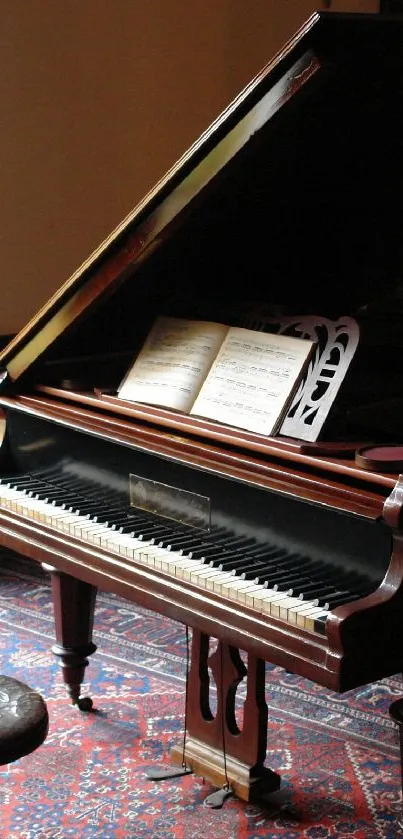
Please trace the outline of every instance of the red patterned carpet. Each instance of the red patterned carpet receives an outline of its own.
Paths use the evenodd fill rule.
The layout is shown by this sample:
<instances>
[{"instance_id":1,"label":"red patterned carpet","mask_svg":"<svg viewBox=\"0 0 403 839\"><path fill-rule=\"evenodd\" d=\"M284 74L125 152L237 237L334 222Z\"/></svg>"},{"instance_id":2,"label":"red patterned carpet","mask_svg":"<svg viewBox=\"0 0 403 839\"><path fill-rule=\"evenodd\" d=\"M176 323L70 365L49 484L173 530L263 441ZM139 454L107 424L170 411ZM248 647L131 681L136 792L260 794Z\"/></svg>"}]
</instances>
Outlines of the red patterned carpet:
<instances>
[{"instance_id":1,"label":"red patterned carpet","mask_svg":"<svg viewBox=\"0 0 403 839\"><path fill-rule=\"evenodd\" d=\"M388 839L396 836L395 817L400 805L400 776L397 732L388 715L389 703L403 693L400 675L339 697L279 668L267 667L267 697L269 708L268 764L282 775L282 788L267 810L229 799L221 810L210 810L202 802L212 788L194 776L152 784L145 776L147 768L169 761L170 746L183 736L185 653L185 629L108 594L99 593L94 638L99 648L88 667L85 691L94 697L96 713L84 714L67 703L57 662L52 656L53 622L48 581L22 568L19 572L7 570L7 559L0 559L0 672L15 676L41 691L47 700L51 725L46 743L34 753L0 770L0 839L199 839L326 839L332 837L363 839Z\"/></svg>"}]
</instances>

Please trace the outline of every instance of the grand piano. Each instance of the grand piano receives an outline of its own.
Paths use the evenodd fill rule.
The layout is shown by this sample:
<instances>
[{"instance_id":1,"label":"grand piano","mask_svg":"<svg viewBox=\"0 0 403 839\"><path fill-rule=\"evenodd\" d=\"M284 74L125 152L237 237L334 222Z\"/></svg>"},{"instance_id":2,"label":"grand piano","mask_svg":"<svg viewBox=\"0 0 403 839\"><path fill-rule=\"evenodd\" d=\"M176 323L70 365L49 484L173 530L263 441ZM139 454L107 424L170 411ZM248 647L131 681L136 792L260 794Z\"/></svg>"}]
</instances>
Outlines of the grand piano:
<instances>
[{"instance_id":1,"label":"grand piano","mask_svg":"<svg viewBox=\"0 0 403 839\"><path fill-rule=\"evenodd\" d=\"M179 772L191 769L248 801L278 788L281 779L265 765L266 743L265 661L272 662L339 693L401 671L403 662L403 480L399 474L403 436L401 369L403 357L402 190L403 130L403 20L391 15L314 14L287 45L240 94L168 174L1 353L0 544L46 567L51 574L56 630L55 646L70 699L85 710L92 702L79 694L89 656L95 651L92 634L96 588L112 592L184 624L189 638L185 737L171 753ZM312 323L317 333L344 322L356 323L360 338L318 432L290 434L288 424L274 438L118 397L118 387L156 317L160 314L248 323L257 310L264 325ZM373 446L373 456L356 458L356 450ZM240 682L245 688L240 724L238 708ZM325 359L318 387L331 375ZM310 425L316 394L302 423ZM378 462L385 446L395 457ZM217 690L216 705L211 694L213 679Z\"/></svg>"}]
</instances>

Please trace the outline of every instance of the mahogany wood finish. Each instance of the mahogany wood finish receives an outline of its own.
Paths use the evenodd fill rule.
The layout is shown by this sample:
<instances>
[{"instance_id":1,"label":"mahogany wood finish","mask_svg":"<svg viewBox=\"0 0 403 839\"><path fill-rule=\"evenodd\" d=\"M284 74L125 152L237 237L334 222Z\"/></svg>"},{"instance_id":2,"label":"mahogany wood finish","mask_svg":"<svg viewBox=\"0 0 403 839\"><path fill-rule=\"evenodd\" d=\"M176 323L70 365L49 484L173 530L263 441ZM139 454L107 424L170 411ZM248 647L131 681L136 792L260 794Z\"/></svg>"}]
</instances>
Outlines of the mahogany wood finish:
<instances>
[{"instance_id":1,"label":"mahogany wood finish","mask_svg":"<svg viewBox=\"0 0 403 839\"><path fill-rule=\"evenodd\" d=\"M403 465L403 446L388 445L380 446L369 445L358 449L355 454L355 461L361 468L369 470L373 472L379 470L385 472L390 472L394 473L401 472Z\"/></svg>"},{"instance_id":2,"label":"mahogany wood finish","mask_svg":"<svg viewBox=\"0 0 403 839\"><path fill-rule=\"evenodd\" d=\"M93 435L105 440L128 445L157 456L172 458L177 462L225 475L233 479L251 482L255 485L297 496L302 499L314 501L376 520L381 514L384 501L395 484L397 476L369 472L356 467L352 461L294 453L292 444L283 444L272 438L268 443L259 434L259 443L255 450L257 457L250 454L250 445L244 446L244 436L230 428L226 434L226 446L206 442L200 422L196 417L192 432L174 434L165 432L152 424L130 421L130 413L126 419L97 411L34 395L10 397L0 395L0 406L14 408L24 413ZM176 427L181 432L181 419ZM188 418L188 430L192 426Z\"/></svg>"},{"instance_id":3,"label":"mahogany wood finish","mask_svg":"<svg viewBox=\"0 0 403 839\"><path fill-rule=\"evenodd\" d=\"M401 530L403 525L403 476L400 474L390 495L385 501L383 512L383 518L388 525L395 530Z\"/></svg>"},{"instance_id":4,"label":"mahogany wood finish","mask_svg":"<svg viewBox=\"0 0 403 839\"><path fill-rule=\"evenodd\" d=\"M263 765L266 754L268 709L265 699L265 662L252 655L248 655L248 663L246 668L237 648L218 642L215 652L209 656L209 636L195 630L193 634L191 665L189 673L187 700L187 731L185 748L180 744L174 747L171 753L174 763L186 764L197 774L202 775L219 787L230 786L237 796L246 801L262 799L265 795L278 789L280 785L280 776ZM235 706L237 687L247 677L247 693L243 708L243 717L240 729L236 719ZM217 702L214 714L211 709L209 665L214 678L217 694Z\"/></svg>"},{"instance_id":5,"label":"mahogany wood finish","mask_svg":"<svg viewBox=\"0 0 403 839\"><path fill-rule=\"evenodd\" d=\"M78 704L81 710L88 710L92 705L91 700L79 696L84 676L85 669L88 664L87 657L96 651L96 646L92 641L92 636L96 591L95 587L81 580L59 572L56 568L43 563L43 568L50 573L51 578L55 625L56 643L52 647L53 653L60 658L60 664L68 695L73 704Z\"/></svg>"},{"instance_id":6,"label":"mahogany wood finish","mask_svg":"<svg viewBox=\"0 0 403 839\"><path fill-rule=\"evenodd\" d=\"M365 473L361 468L354 471L352 462L348 455L353 455L362 442L332 441L319 441L315 443L284 437L267 437L234 427L223 426L217 422L149 405L132 403L114 396L100 392L76 392L63 388L38 385L36 389L39 393L48 394L58 401L52 403L59 408L59 402L77 404L126 418L146 427L151 423L153 427L168 428L175 434L203 440L210 440L221 445L228 446L233 450L239 449L286 460L306 466L312 466L316 468L323 466L327 473L346 474L365 482ZM395 481L391 480L378 468L369 471L368 482L383 484L387 487L392 487ZM42 410L46 411L46 405L52 406L51 400L42 402ZM40 407L40 403L31 400L26 404Z\"/></svg>"}]
</instances>

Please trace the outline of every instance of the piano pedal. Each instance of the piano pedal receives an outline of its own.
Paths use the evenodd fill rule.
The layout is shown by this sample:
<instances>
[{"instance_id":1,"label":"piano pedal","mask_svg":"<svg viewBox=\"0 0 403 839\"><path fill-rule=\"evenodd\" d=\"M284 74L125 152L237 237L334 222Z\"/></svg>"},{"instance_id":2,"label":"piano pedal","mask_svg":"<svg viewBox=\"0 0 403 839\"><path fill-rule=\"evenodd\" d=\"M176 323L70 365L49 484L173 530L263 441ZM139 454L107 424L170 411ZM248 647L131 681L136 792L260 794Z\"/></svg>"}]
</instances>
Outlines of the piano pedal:
<instances>
[{"instance_id":1,"label":"piano pedal","mask_svg":"<svg viewBox=\"0 0 403 839\"><path fill-rule=\"evenodd\" d=\"M204 801L204 806L208 807L212 809L221 809L226 800L230 797L235 795L235 794L232 788L229 784L225 784L222 788L216 790L212 793L207 796Z\"/></svg>"},{"instance_id":2,"label":"piano pedal","mask_svg":"<svg viewBox=\"0 0 403 839\"><path fill-rule=\"evenodd\" d=\"M169 779L184 776L189 774L193 774L193 770L189 767L184 764L180 767L176 767L172 766L168 768L159 768L151 769L146 772L146 776L148 780L157 781Z\"/></svg>"}]
</instances>

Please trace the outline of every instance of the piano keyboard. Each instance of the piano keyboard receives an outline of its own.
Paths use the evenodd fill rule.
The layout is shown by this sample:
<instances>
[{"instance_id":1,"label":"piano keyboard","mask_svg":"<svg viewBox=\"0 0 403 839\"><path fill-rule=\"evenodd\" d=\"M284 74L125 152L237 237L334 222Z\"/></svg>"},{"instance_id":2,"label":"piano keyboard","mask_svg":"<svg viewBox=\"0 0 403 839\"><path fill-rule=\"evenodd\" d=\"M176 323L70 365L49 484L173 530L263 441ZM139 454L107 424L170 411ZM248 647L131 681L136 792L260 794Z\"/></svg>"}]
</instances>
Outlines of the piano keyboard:
<instances>
[{"instance_id":1,"label":"piano keyboard","mask_svg":"<svg viewBox=\"0 0 403 839\"><path fill-rule=\"evenodd\" d=\"M0 504L4 508L119 556L166 573L253 609L262 615L269 615L308 630L325 634L325 622L330 611L340 605L361 598L374 589L374 582L362 574L347 571L296 553L279 546L260 543L252 538L237 535L223 528L213 528L207 535L127 507L127 501L116 504L117 494L98 486L90 486L81 480L58 473L54 481L27 475L0 480Z\"/></svg>"}]
</instances>

